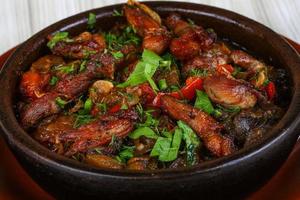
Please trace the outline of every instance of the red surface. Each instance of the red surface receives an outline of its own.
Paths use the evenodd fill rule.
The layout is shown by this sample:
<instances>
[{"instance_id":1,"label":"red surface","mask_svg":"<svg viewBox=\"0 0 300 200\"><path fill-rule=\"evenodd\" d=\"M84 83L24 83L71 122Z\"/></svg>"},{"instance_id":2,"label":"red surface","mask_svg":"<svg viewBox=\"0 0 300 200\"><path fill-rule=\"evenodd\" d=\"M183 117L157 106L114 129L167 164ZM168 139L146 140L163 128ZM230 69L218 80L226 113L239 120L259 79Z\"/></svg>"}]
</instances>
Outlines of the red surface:
<instances>
[{"instance_id":1,"label":"red surface","mask_svg":"<svg viewBox=\"0 0 300 200\"><path fill-rule=\"evenodd\" d=\"M2 139L0 137L0 200L51 200L55 199L41 189L27 174L18 163ZM293 151L285 163L273 178L265 185L256 192L248 197L247 199L262 200L271 199L300 200L300 142L299 140ZM0 56L0 68L11 53L12 53L13 49ZM293 47L300 53L300 45L290 40L288 40Z\"/></svg>"}]
</instances>

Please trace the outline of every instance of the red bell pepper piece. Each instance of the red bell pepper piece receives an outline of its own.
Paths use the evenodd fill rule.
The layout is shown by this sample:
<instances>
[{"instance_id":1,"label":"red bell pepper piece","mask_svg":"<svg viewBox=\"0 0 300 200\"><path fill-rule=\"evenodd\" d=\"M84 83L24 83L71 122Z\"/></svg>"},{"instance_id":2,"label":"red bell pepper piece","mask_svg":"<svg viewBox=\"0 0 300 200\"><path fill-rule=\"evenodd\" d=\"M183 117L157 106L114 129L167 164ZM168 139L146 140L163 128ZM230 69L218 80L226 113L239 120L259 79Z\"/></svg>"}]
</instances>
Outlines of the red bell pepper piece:
<instances>
[{"instance_id":1,"label":"red bell pepper piece","mask_svg":"<svg viewBox=\"0 0 300 200\"><path fill-rule=\"evenodd\" d=\"M276 94L276 88L274 82L269 82L267 86L265 87L266 93L267 91L268 98L269 100L273 100Z\"/></svg>"},{"instance_id":2,"label":"red bell pepper piece","mask_svg":"<svg viewBox=\"0 0 300 200\"><path fill-rule=\"evenodd\" d=\"M223 74L228 75L229 73L229 75L233 73L234 71L234 67L233 69L232 65L228 64L222 64L224 65L219 65L216 67L216 71Z\"/></svg>"},{"instance_id":3,"label":"red bell pepper piece","mask_svg":"<svg viewBox=\"0 0 300 200\"><path fill-rule=\"evenodd\" d=\"M202 84L203 80L199 77L191 77L187 79L186 84L187 82L186 86L185 86L178 91L170 93L159 93L154 99L152 103L153 106L157 106L158 108L161 104L160 101L160 97L167 94L168 95L172 96L177 99L181 99L185 98L189 100L193 100L194 99L196 94L196 90L201 90L203 89L203 85Z\"/></svg>"},{"instance_id":4,"label":"red bell pepper piece","mask_svg":"<svg viewBox=\"0 0 300 200\"><path fill-rule=\"evenodd\" d=\"M114 106L110 108L108 112L110 113L114 113L120 110L121 108L121 104L118 104L114 105Z\"/></svg>"}]
</instances>

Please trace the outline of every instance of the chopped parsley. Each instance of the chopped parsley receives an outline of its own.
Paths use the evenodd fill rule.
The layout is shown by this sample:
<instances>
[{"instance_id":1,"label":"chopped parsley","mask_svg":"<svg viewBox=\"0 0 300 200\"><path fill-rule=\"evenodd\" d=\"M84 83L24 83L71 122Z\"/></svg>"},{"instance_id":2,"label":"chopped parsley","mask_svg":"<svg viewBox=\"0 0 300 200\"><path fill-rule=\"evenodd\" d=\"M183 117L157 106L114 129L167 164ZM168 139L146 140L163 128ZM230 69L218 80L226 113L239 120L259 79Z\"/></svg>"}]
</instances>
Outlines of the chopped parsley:
<instances>
[{"instance_id":1,"label":"chopped parsley","mask_svg":"<svg viewBox=\"0 0 300 200\"><path fill-rule=\"evenodd\" d=\"M124 56L122 52L120 51L116 51L118 52L112 52L113 57L118 60L119 59L123 58Z\"/></svg>"},{"instance_id":2,"label":"chopped parsley","mask_svg":"<svg viewBox=\"0 0 300 200\"><path fill-rule=\"evenodd\" d=\"M87 25L88 23L88 29L90 30L95 28L96 20L96 15L93 13L89 13L88 20Z\"/></svg>"},{"instance_id":3,"label":"chopped parsley","mask_svg":"<svg viewBox=\"0 0 300 200\"><path fill-rule=\"evenodd\" d=\"M86 66L87 60L83 60L80 65L79 72L81 72L85 70L86 68Z\"/></svg>"},{"instance_id":4,"label":"chopped parsley","mask_svg":"<svg viewBox=\"0 0 300 200\"><path fill-rule=\"evenodd\" d=\"M63 109L67 103L68 102L62 99L60 98L62 97L57 97L55 100L56 104L61 108Z\"/></svg>"},{"instance_id":5,"label":"chopped parsley","mask_svg":"<svg viewBox=\"0 0 300 200\"><path fill-rule=\"evenodd\" d=\"M50 85L52 86L56 85L56 84L58 81L59 80L58 77L54 76L52 76L49 82Z\"/></svg>"},{"instance_id":6,"label":"chopped parsley","mask_svg":"<svg viewBox=\"0 0 300 200\"><path fill-rule=\"evenodd\" d=\"M76 118L74 123L73 126L75 128L77 128L83 125L91 122L95 120L95 119L92 115L86 114L76 114Z\"/></svg>"},{"instance_id":7,"label":"chopped parsley","mask_svg":"<svg viewBox=\"0 0 300 200\"><path fill-rule=\"evenodd\" d=\"M123 10L119 11L115 9L113 10L113 14L111 15L116 16L123 16L123 11L121 11Z\"/></svg>"},{"instance_id":8,"label":"chopped parsley","mask_svg":"<svg viewBox=\"0 0 300 200\"><path fill-rule=\"evenodd\" d=\"M75 71L75 67L74 64L70 64L72 65L60 65L55 68L55 70L57 70L67 74L72 73Z\"/></svg>"},{"instance_id":9,"label":"chopped parsley","mask_svg":"<svg viewBox=\"0 0 300 200\"><path fill-rule=\"evenodd\" d=\"M116 158L119 162L126 163L127 161L128 160L134 156L133 151L134 153L135 146L123 146L118 156L116 156Z\"/></svg>"},{"instance_id":10,"label":"chopped parsley","mask_svg":"<svg viewBox=\"0 0 300 200\"><path fill-rule=\"evenodd\" d=\"M56 44L57 43L61 41L70 42L74 41L73 40L68 38L69 33L67 32L57 32L51 39L47 44L47 46L51 49L53 49Z\"/></svg>"}]
</instances>

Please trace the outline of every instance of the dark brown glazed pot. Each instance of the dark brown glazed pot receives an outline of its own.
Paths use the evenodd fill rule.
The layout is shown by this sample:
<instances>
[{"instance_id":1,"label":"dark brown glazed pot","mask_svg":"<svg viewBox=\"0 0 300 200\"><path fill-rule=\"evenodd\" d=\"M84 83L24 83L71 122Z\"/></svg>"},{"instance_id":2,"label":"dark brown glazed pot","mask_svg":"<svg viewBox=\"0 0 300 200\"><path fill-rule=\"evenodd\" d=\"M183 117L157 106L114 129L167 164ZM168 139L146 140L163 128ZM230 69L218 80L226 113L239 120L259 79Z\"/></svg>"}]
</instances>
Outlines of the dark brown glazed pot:
<instances>
[{"instance_id":1,"label":"dark brown glazed pot","mask_svg":"<svg viewBox=\"0 0 300 200\"><path fill-rule=\"evenodd\" d=\"M97 13L97 26L104 29L109 29L119 17L112 17L112 10L121 9L122 5L117 5L96 9L73 16L52 25L38 33L18 47L11 57L7 61L0 74L0 124L4 138L22 165L34 179L45 189L55 196L61 199L80 199L84 197L101 199L132 198L139 198L148 199L153 198L182 199L195 195L199 198L239 198L252 191L269 179L284 162L291 151L299 135L300 105L300 62L298 54L291 48L283 38L271 30L258 23L240 15L222 9L196 4L177 2L148 2L147 4L153 8L164 17L171 12L175 11L187 17L204 26L213 28L220 37L229 39L245 47L273 65L285 68L290 75L291 91L291 98L288 109L285 115L273 128L260 143L244 149L226 157L207 162L192 168L155 171L147 171L139 172L120 170L97 169L77 162L51 152L37 142L20 127L14 113L14 105L16 101L16 87L18 83L20 73L28 68L33 61L43 54L47 53L46 42L46 36L59 30L70 32L73 36L86 29L87 16L89 12Z\"/></svg>"}]
</instances>

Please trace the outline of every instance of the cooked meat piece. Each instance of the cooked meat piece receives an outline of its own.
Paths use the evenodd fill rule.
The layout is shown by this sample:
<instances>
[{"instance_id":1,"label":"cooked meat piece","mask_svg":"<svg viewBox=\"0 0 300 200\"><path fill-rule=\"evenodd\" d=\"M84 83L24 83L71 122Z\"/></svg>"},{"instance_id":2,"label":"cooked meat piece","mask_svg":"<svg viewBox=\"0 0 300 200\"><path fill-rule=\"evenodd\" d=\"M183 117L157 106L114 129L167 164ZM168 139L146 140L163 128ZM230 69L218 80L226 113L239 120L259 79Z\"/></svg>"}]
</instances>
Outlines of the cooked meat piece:
<instances>
[{"instance_id":1,"label":"cooked meat piece","mask_svg":"<svg viewBox=\"0 0 300 200\"><path fill-rule=\"evenodd\" d=\"M115 116L108 116L105 118L101 118L80 127L80 128L67 131L64 134L60 135L60 141L67 142L74 142L64 155L71 156L78 152L85 152L90 149L107 144L111 141L113 135L117 137L124 137L133 130L134 126L134 122L131 118L127 118L121 117L120 113L119 115ZM128 110L127 112L133 112Z\"/></svg>"},{"instance_id":2,"label":"cooked meat piece","mask_svg":"<svg viewBox=\"0 0 300 200\"><path fill-rule=\"evenodd\" d=\"M218 67L216 66L227 64L230 62L229 56L230 52L229 48L223 43L215 43L210 49L204 52L200 55L195 57L192 59L187 61L184 65L182 69L182 74L187 75L194 69L199 69L203 70L205 69L214 72L214 70Z\"/></svg>"},{"instance_id":3,"label":"cooked meat piece","mask_svg":"<svg viewBox=\"0 0 300 200\"><path fill-rule=\"evenodd\" d=\"M157 164L156 160L153 159L147 156L142 156L144 157L134 157L129 160L128 159L127 165L127 169L136 170L141 170L152 169L152 170L157 168Z\"/></svg>"},{"instance_id":4,"label":"cooked meat piece","mask_svg":"<svg viewBox=\"0 0 300 200\"><path fill-rule=\"evenodd\" d=\"M194 25L192 26L190 25L182 19L179 15L175 14L171 14L167 19L166 22L168 27L179 37L172 40L170 46L171 53L177 58L180 60L187 60L192 58L196 56L202 51L209 48L213 43L214 39L210 37L210 35L205 31L203 27Z\"/></svg>"},{"instance_id":5,"label":"cooked meat piece","mask_svg":"<svg viewBox=\"0 0 300 200\"><path fill-rule=\"evenodd\" d=\"M65 63L62 57L54 55L47 55L40 58L32 64L30 70L40 73L46 73L50 72L50 71L53 66L64 65Z\"/></svg>"},{"instance_id":6,"label":"cooked meat piece","mask_svg":"<svg viewBox=\"0 0 300 200\"><path fill-rule=\"evenodd\" d=\"M59 93L67 99L70 100L75 98L79 96L88 89L91 84L92 84L93 80L89 75L85 73L81 73L79 74L74 76L70 76L60 81L59 81L54 89L57 93Z\"/></svg>"},{"instance_id":7,"label":"cooked meat piece","mask_svg":"<svg viewBox=\"0 0 300 200\"><path fill-rule=\"evenodd\" d=\"M115 169L122 169L123 167L123 166L120 162L113 158L108 156L102 155L91 154L87 154L86 157L85 161L86 163L96 167L102 168Z\"/></svg>"},{"instance_id":8,"label":"cooked meat piece","mask_svg":"<svg viewBox=\"0 0 300 200\"><path fill-rule=\"evenodd\" d=\"M56 118L51 118L48 120L44 120L37 128L33 135L34 138L42 143L52 143L54 144L59 143L58 138L59 135L65 131L73 129L73 124L75 120L73 115L61 115Z\"/></svg>"},{"instance_id":9,"label":"cooked meat piece","mask_svg":"<svg viewBox=\"0 0 300 200\"><path fill-rule=\"evenodd\" d=\"M144 50L145 49L148 49L158 54L162 54L167 48L170 42L171 37L169 32L164 28L160 28L158 29L150 30L146 31L145 37L144 37L142 46Z\"/></svg>"},{"instance_id":10,"label":"cooked meat piece","mask_svg":"<svg viewBox=\"0 0 300 200\"><path fill-rule=\"evenodd\" d=\"M106 47L105 40L102 35L96 34L92 34L88 32L83 32L78 36L74 38L70 41L58 41L52 49L53 54L73 59L80 59L87 58L96 53L98 53L103 52L103 51Z\"/></svg>"},{"instance_id":11,"label":"cooked meat piece","mask_svg":"<svg viewBox=\"0 0 300 200\"><path fill-rule=\"evenodd\" d=\"M202 139L204 144L209 151L216 156L220 157L228 155L232 153L235 149L232 141L227 137L220 134L221 129L222 131L222 126L210 116L200 110L195 108L190 105L182 103L170 96L164 94L161 98L162 109L169 115L173 118L177 120L181 120L188 124L198 135Z\"/></svg>"},{"instance_id":12,"label":"cooked meat piece","mask_svg":"<svg viewBox=\"0 0 300 200\"><path fill-rule=\"evenodd\" d=\"M266 67L265 64L259 61L250 55L243 51L239 50L233 50L231 53L230 57L234 63L242 67L253 74L254 74L260 71Z\"/></svg>"},{"instance_id":13,"label":"cooked meat piece","mask_svg":"<svg viewBox=\"0 0 300 200\"><path fill-rule=\"evenodd\" d=\"M152 16L158 15L149 8L143 4L132 2L132 5L124 5L124 12L128 22L137 32L143 39L143 45L142 43L143 48L149 49L158 54L160 54L164 52L168 46L171 37L170 34L165 27L161 26L159 17L156 18Z\"/></svg>"},{"instance_id":14,"label":"cooked meat piece","mask_svg":"<svg viewBox=\"0 0 300 200\"><path fill-rule=\"evenodd\" d=\"M254 106L256 104L257 100L256 95L252 92L253 88L243 82L241 82L232 78L227 77L222 74L217 75L211 76L206 78L203 83L203 87L211 100L216 103L220 104L226 107L238 107L243 109L246 108L250 108Z\"/></svg>"},{"instance_id":15,"label":"cooked meat piece","mask_svg":"<svg viewBox=\"0 0 300 200\"><path fill-rule=\"evenodd\" d=\"M50 78L50 74L41 74L38 72L30 71L26 71L22 76L20 84L20 92L22 96L23 97L31 101L37 99L41 97L45 94L44 92L44 88L48 85Z\"/></svg>"},{"instance_id":16,"label":"cooked meat piece","mask_svg":"<svg viewBox=\"0 0 300 200\"><path fill-rule=\"evenodd\" d=\"M60 96L58 93L52 92L54 93L48 93L43 96L40 98L25 106L25 108L21 111L20 116L21 123L23 128L27 129L34 126L43 119L49 116L59 113L61 109L56 103L56 98Z\"/></svg>"}]
</instances>

